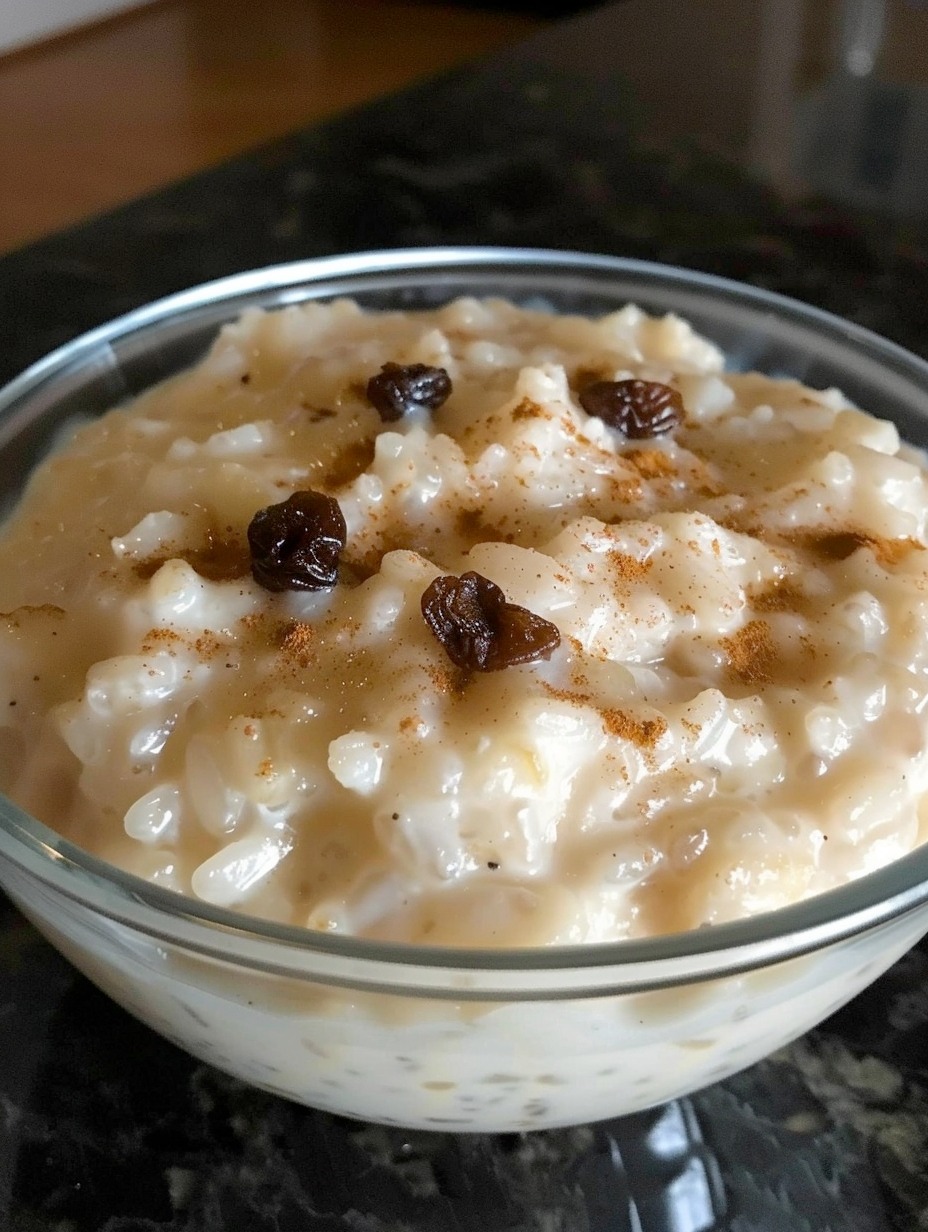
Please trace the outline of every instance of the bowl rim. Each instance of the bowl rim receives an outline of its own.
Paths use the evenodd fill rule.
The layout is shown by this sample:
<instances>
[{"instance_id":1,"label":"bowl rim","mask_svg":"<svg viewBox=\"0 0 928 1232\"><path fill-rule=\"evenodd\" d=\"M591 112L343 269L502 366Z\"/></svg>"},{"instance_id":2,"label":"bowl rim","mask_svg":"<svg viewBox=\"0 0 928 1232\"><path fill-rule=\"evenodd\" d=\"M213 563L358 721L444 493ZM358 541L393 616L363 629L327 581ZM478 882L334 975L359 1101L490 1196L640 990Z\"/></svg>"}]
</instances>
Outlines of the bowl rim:
<instances>
[{"instance_id":1,"label":"bowl rim","mask_svg":"<svg viewBox=\"0 0 928 1232\"><path fill-rule=\"evenodd\" d=\"M691 931L638 939L568 945L490 949L386 942L281 924L203 902L138 878L85 852L0 796L0 854L26 873L105 918L200 953L248 966L319 979L320 969L333 983L383 982L385 970L402 972L409 987L430 987L441 973L454 975L455 996L523 997L542 976L555 977L561 991L651 988L767 966L892 923L928 902L928 842L884 867L844 885L774 911ZM647 279L671 291L676 286L751 305L866 351L871 359L925 388L928 409L928 363L894 343L854 323L794 299L719 276L655 262L556 249L451 246L373 251L298 260L226 276L159 298L92 329L48 353L0 390L0 429L7 412L70 367L117 340L211 304L348 276L448 270L540 267L547 272L601 273ZM295 295L278 306L311 298ZM337 966L349 963L350 980ZM391 979L386 989L396 993L398 985Z\"/></svg>"}]
</instances>

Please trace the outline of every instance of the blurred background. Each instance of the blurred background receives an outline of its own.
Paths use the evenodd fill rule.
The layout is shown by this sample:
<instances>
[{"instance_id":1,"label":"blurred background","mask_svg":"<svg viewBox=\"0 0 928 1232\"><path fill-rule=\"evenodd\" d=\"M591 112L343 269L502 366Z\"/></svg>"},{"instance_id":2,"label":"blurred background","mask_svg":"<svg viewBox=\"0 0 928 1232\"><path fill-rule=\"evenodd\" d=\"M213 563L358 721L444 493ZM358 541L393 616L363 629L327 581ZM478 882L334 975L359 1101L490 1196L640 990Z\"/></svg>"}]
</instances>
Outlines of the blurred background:
<instances>
[{"instance_id":1,"label":"blurred background","mask_svg":"<svg viewBox=\"0 0 928 1232\"><path fill-rule=\"evenodd\" d=\"M562 18L597 7L597 0L0 0L0 219L0 253L5 253L274 139L518 42ZM678 0L626 0L611 17L608 45L578 45L570 71L633 89L636 115L654 141L687 132L708 149L750 165L756 176L789 195L810 189L895 216L922 216L928 196L928 0L696 0L683 21Z\"/></svg>"},{"instance_id":2,"label":"blurred background","mask_svg":"<svg viewBox=\"0 0 928 1232\"><path fill-rule=\"evenodd\" d=\"M7 172L0 187L0 252L6 251L277 136L524 37L548 19L590 7L577 0L469 0L465 3L429 0L59 0L1 0L0 5L0 158Z\"/></svg>"}]
</instances>

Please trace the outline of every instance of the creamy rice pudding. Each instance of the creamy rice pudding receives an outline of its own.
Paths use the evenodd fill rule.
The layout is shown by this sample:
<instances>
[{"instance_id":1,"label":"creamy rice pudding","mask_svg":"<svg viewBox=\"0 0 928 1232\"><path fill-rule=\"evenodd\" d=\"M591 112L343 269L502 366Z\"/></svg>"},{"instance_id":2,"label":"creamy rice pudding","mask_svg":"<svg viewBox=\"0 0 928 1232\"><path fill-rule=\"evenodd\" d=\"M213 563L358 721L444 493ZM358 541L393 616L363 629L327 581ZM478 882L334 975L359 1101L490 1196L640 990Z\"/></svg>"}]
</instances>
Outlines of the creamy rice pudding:
<instances>
[{"instance_id":1,"label":"creamy rice pudding","mask_svg":"<svg viewBox=\"0 0 928 1232\"><path fill-rule=\"evenodd\" d=\"M347 300L246 314L223 330L203 362L76 433L35 475L0 544L0 665L3 789L37 817L117 866L210 903L329 932L438 944L499 947L591 942L676 932L776 908L851 880L900 856L923 840L919 811L928 784L926 470L892 425L853 407L839 392L724 370L723 355L676 316L652 319L630 306L596 321L524 310L501 301L461 299L431 313L366 313Z\"/></svg>"}]
</instances>

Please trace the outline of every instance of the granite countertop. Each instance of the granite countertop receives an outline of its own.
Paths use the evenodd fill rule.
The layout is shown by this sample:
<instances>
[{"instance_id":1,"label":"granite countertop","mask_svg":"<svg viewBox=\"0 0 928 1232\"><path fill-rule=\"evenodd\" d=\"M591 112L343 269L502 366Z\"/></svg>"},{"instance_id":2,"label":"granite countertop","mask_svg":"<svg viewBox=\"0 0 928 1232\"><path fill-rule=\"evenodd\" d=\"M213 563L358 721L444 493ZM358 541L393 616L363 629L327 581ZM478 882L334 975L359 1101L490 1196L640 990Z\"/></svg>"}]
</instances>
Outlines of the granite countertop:
<instances>
[{"instance_id":1,"label":"granite countertop","mask_svg":"<svg viewBox=\"0 0 928 1232\"><path fill-rule=\"evenodd\" d=\"M928 160L923 153L928 97L918 45L928 42L928 11L902 0L884 5L706 0L684 7L666 0L629 0L553 25L520 47L270 146L114 213L0 260L0 379L70 336L158 295L228 272L304 256L370 248L457 242L553 246L655 258L748 280L835 310L928 356ZM495 1137L410 1133L354 1124L253 1091L188 1057L126 1016L72 971L5 902L0 908L0 1226L15 1232L175 1232L436 1229L680 1232L909 1232L928 1227L928 948L919 945L867 992L787 1050L706 1091L639 1117L557 1132Z\"/></svg>"}]
</instances>

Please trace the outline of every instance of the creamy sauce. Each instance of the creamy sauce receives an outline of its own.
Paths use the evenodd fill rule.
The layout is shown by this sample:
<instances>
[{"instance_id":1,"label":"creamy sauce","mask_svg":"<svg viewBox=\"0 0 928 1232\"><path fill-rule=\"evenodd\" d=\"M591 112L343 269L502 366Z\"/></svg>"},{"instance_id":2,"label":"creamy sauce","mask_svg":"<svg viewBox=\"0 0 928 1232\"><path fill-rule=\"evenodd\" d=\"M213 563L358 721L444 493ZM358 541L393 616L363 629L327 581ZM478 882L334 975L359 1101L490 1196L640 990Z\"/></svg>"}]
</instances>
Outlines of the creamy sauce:
<instances>
[{"instance_id":1,"label":"creamy sauce","mask_svg":"<svg viewBox=\"0 0 928 1232\"><path fill-rule=\"evenodd\" d=\"M892 427L851 406L841 394L756 375L725 374L722 355L677 318L650 319L631 306L597 321L525 311L499 301L461 300L433 313L366 314L349 301L246 314L224 330L203 362L86 428L39 469L0 543L0 703L3 788L36 816L115 865L211 903L327 931L440 944L502 946L589 942L674 932L779 907L861 875L911 850L922 838L918 812L928 784L928 576L925 468ZM458 669L422 619L421 594L437 576L474 570L517 603L558 626L562 642L548 658L486 674ZM307 487L336 496L348 526L338 585L329 591L270 593L251 579L246 530L255 512ZM581 408L578 394L588 381L635 378L666 383L682 395L685 423L653 440L630 440ZM366 382L385 362L442 366L454 390L441 408L385 424L365 395Z\"/></svg>"}]
</instances>

